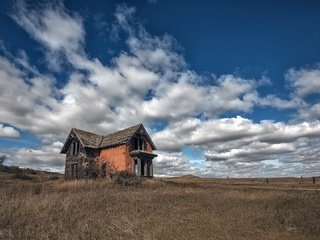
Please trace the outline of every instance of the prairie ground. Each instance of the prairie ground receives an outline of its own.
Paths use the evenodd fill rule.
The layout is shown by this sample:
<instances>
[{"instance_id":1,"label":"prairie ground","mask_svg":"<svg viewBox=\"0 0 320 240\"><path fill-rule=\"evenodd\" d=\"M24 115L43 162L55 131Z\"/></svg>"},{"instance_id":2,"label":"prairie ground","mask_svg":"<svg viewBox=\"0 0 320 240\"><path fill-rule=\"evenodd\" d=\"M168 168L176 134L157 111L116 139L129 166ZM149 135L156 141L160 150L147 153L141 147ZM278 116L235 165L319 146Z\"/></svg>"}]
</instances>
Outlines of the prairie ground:
<instances>
[{"instance_id":1,"label":"prairie ground","mask_svg":"<svg viewBox=\"0 0 320 240\"><path fill-rule=\"evenodd\" d=\"M104 179L85 181L87 180L65 181L58 175L60 179L49 174L32 174L33 178L28 180L14 177L8 173L2 173L0 177L0 239L320 239L320 178L315 185L311 179L305 179L301 184L299 179L269 179L269 184L263 184L263 179L205 179L193 177L151 179L144 181L140 186L120 186Z\"/></svg>"}]
</instances>

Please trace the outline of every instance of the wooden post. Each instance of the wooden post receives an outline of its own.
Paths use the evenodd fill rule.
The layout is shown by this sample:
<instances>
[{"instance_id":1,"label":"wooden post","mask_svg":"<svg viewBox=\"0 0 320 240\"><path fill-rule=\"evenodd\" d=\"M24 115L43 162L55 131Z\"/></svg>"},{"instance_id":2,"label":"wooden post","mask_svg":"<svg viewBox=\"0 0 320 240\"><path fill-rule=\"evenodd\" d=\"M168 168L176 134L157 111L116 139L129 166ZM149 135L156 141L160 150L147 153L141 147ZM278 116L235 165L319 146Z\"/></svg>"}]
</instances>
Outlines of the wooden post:
<instances>
[{"instance_id":1,"label":"wooden post","mask_svg":"<svg viewBox=\"0 0 320 240\"><path fill-rule=\"evenodd\" d=\"M153 177L153 163L151 159L150 166L149 165L150 169L150 177Z\"/></svg>"},{"instance_id":2,"label":"wooden post","mask_svg":"<svg viewBox=\"0 0 320 240\"><path fill-rule=\"evenodd\" d=\"M144 176L147 177L148 175L148 163L145 159L144 168Z\"/></svg>"},{"instance_id":3,"label":"wooden post","mask_svg":"<svg viewBox=\"0 0 320 240\"><path fill-rule=\"evenodd\" d=\"M313 180L313 184L317 183L316 182L314 175L312 178Z\"/></svg>"},{"instance_id":4,"label":"wooden post","mask_svg":"<svg viewBox=\"0 0 320 240\"><path fill-rule=\"evenodd\" d=\"M141 176L141 159L139 158L137 158L137 164L138 172L137 176Z\"/></svg>"},{"instance_id":5,"label":"wooden post","mask_svg":"<svg viewBox=\"0 0 320 240\"><path fill-rule=\"evenodd\" d=\"M147 176L150 177L150 161L148 161L146 162L147 168Z\"/></svg>"}]
</instances>

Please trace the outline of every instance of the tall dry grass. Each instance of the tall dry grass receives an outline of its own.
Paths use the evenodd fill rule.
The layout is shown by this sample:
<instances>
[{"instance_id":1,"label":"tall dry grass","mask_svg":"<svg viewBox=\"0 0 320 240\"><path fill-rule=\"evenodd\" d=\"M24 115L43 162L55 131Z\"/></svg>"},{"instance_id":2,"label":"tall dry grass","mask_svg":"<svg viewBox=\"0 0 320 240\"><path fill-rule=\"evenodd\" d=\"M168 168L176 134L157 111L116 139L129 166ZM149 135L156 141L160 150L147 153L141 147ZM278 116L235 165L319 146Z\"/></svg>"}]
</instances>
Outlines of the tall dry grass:
<instances>
[{"instance_id":1,"label":"tall dry grass","mask_svg":"<svg viewBox=\"0 0 320 240\"><path fill-rule=\"evenodd\" d=\"M278 189L256 189L240 185L235 188L234 184L220 184L214 181L192 179L187 181L175 180L158 180L154 179L145 182L140 186L135 187L119 186L105 180L89 181L57 181L35 182L22 181L0 184L0 239L320 239L320 191L293 189L289 191Z\"/></svg>"}]
</instances>

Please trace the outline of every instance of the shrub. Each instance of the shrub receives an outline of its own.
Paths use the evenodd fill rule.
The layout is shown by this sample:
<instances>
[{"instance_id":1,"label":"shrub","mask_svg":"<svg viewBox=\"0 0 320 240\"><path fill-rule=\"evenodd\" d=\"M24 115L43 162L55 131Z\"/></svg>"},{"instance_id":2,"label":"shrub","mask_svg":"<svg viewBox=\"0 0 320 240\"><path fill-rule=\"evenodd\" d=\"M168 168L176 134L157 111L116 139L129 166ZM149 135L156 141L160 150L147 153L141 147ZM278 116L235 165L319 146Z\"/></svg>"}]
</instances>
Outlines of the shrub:
<instances>
[{"instance_id":1,"label":"shrub","mask_svg":"<svg viewBox=\"0 0 320 240\"><path fill-rule=\"evenodd\" d=\"M136 175L130 172L126 171L120 171L115 174L116 175L117 175L124 178L129 179L127 178L132 178L136 177Z\"/></svg>"},{"instance_id":2,"label":"shrub","mask_svg":"<svg viewBox=\"0 0 320 240\"><path fill-rule=\"evenodd\" d=\"M86 176L87 179L97 179L98 177L98 176L97 172L93 172L91 173L90 173L87 175Z\"/></svg>"},{"instance_id":3,"label":"shrub","mask_svg":"<svg viewBox=\"0 0 320 240\"><path fill-rule=\"evenodd\" d=\"M138 177L134 174L127 171L120 171L113 175L112 180L115 184L125 186L140 186L144 180L144 178Z\"/></svg>"}]
</instances>

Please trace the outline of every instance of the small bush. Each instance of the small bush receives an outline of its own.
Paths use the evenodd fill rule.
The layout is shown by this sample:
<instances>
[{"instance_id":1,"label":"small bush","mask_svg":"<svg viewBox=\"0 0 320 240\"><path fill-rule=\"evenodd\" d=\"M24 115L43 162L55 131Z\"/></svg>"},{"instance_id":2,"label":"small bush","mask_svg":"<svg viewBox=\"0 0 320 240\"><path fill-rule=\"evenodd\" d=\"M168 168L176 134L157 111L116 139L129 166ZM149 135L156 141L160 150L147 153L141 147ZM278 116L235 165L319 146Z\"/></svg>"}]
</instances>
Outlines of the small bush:
<instances>
[{"instance_id":1,"label":"small bush","mask_svg":"<svg viewBox=\"0 0 320 240\"><path fill-rule=\"evenodd\" d=\"M91 172L93 173L89 173L86 177L88 179L97 179L98 178L98 174L95 172Z\"/></svg>"},{"instance_id":2,"label":"small bush","mask_svg":"<svg viewBox=\"0 0 320 240\"><path fill-rule=\"evenodd\" d=\"M128 179L128 178L132 178L136 177L136 175L130 172L126 171L120 171L114 175L117 175L121 177Z\"/></svg>"},{"instance_id":3,"label":"small bush","mask_svg":"<svg viewBox=\"0 0 320 240\"><path fill-rule=\"evenodd\" d=\"M121 171L112 176L112 180L115 184L125 186L140 186L144 180L142 177L138 177L134 174L127 171Z\"/></svg>"}]
</instances>

